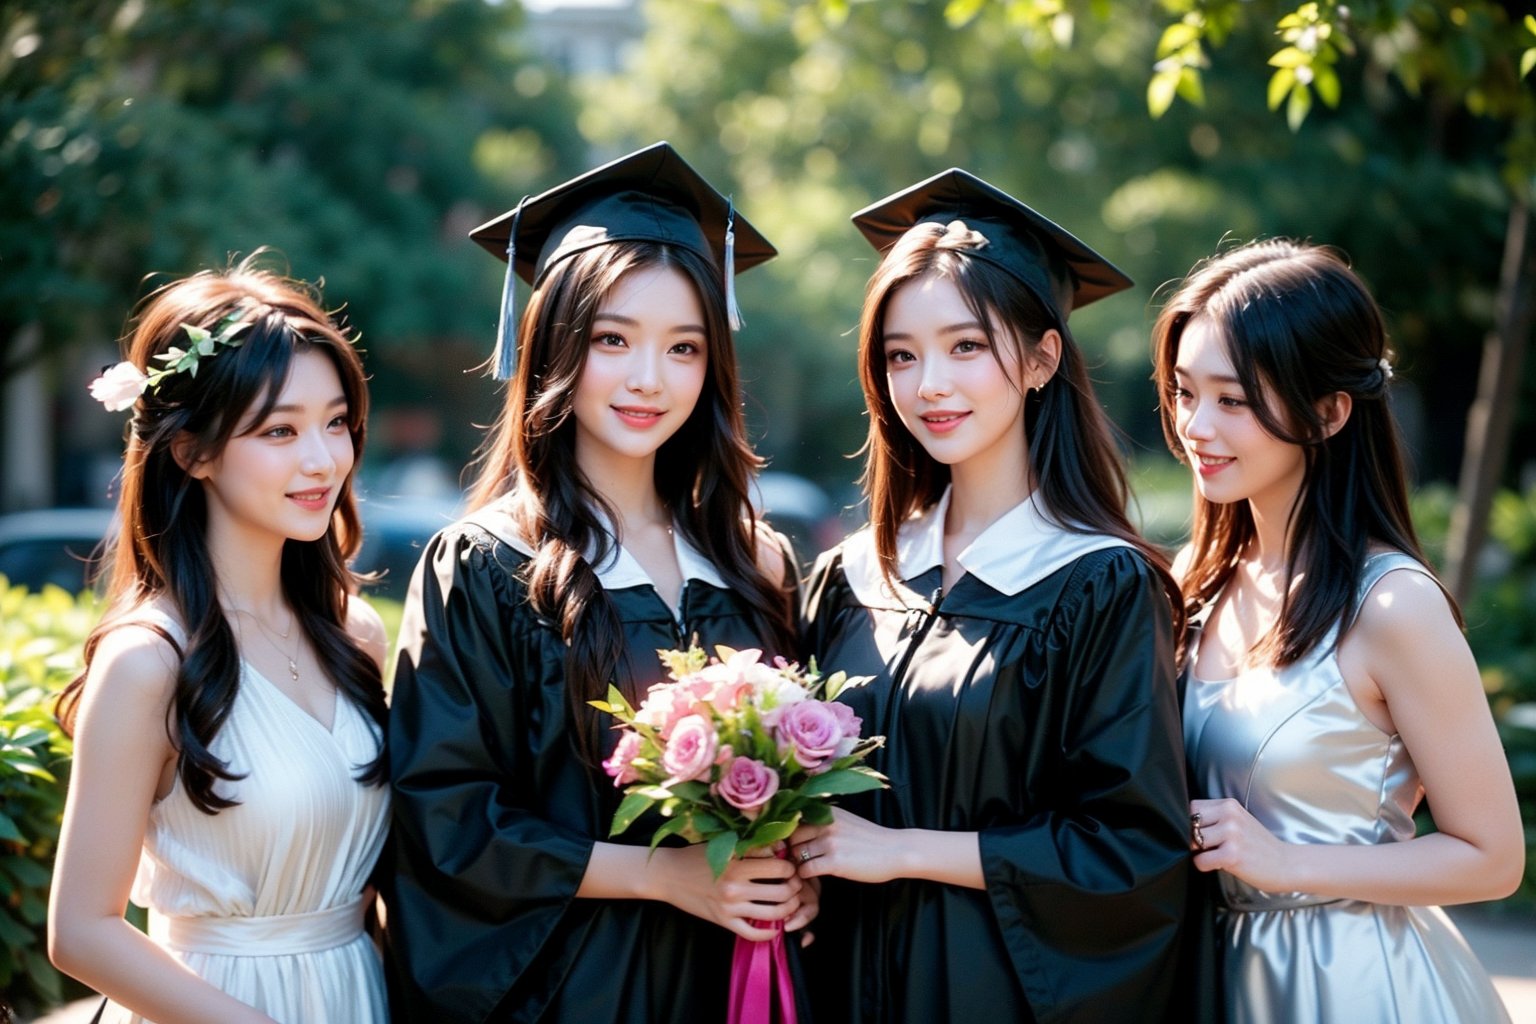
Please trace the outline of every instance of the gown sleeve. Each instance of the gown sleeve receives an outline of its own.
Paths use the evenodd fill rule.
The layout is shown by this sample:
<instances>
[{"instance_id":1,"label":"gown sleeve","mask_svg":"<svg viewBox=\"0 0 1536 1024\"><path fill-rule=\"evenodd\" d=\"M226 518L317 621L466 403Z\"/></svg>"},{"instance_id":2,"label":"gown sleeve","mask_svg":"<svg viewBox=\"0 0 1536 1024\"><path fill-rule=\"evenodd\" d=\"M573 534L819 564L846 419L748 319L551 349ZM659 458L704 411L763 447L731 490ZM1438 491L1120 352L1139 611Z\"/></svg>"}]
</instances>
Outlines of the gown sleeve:
<instances>
[{"instance_id":1,"label":"gown sleeve","mask_svg":"<svg viewBox=\"0 0 1536 1024\"><path fill-rule=\"evenodd\" d=\"M389 911L390 942L405 1019L451 1022L484 1020L550 941L581 883L594 844L590 836L532 814L536 751L518 739L534 726L540 658L558 657L564 646L531 643L527 634L539 628L505 559L517 557L473 528L454 527L434 538L425 552L403 614L388 737L394 798L393 841L394 874Z\"/></svg>"},{"instance_id":2,"label":"gown sleeve","mask_svg":"<svg viewBox=\"0 0 1536 1024\"><path fill-rule=\"evenodd\" d=\"M1064 590L1052 627L1046 686L1063 688L1050 706L1049 750L1035 752L1038 778L1048 781L1046 809L1016 824L982 830L979 841L987 893L1018 977L1039 1022L1116 1019L1129 1007L1142 1007L1153 1021L1169 1003L1178 961L1188 880L1187 795L1175 684L1170 607L1154 573L1139 555L1123 549L1085 558Z\"/></svg>"}]
</instances>

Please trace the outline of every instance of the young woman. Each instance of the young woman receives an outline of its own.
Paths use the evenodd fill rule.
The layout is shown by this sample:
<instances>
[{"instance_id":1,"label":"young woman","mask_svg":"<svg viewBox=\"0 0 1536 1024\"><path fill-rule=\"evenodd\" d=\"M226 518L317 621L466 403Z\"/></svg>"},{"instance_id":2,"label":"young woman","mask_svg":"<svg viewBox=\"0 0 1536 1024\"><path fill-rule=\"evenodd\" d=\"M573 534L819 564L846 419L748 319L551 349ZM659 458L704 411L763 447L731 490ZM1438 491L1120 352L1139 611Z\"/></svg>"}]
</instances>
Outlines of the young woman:
<instances>
[{"instance_id":1,"label":"young woman","mask_svg":"<svg viewBox=\"0 0 1536 1024\"><path fill-rule=\"evenodd\" d=\"M1175 587L1160 555L1137 535L1124 515L1125 487L1114 444L1066 324L1070 310L1129 286L1130 281L1071 235L988 183L955 168L868 208L853 219L885 255L868 286L860 332L859 369L871 420L865 478L872 524L818 561L805 602L807 645L820 664L872 678L840 696L886 744L872 763L890 778L890 790L847 801L831 826L797 831L791 846L802 876L827 879L810 976L817 1018L838 1021L1158 1020L1172 997L1188 876L1186 796L1174 682Z\"/></svg>"},{"instance_id":2,"label":"young woman","mask_svg":"<svg viewBox=\"0 0 1536 1024\"><path fill-rule=\"evenodd\" d=\"M1485 972L1436 904L1495 899L1514 891L1523 873L1523 836L1512 782L1457 611L1424 564L1409 513L1403 456L1387 398L1391 369L1381 314L1362 283L1336 255L1322 248L1275 239L1235 249L1198 267L1159 316L1154 335L1163 424L1170 448L1195 471L1194 535L1178 564L1193 628L1186 656L1185 736L1197 797L1190 805L1195 866L1218 875L1224 904L1219 913L1227 1015L1232 1021L1495 1021L1507 1019ZM1427 793L1438 831L1415 839L1414 811Z\"/></svg>"},{"instance_id":3,"label":"young woman","mask_svg":"<svg viewBox=\"0 0 1536 1024\"><path fill-rule=\"evenodd\" d=\"M131 409L105 618L86 642L86 671L65 693L60 716L75 738L75 759L50 907L50 955L57 966L111 998L100 1019L111 1021L370 1024L388 1019L380 960L363 927L370 876L387 833L388 793L381 749L386 708L380 674L386 640L378 616L358 598L347 564L360 539L351 481L364 441L367 395L361 363L349 337L323 310L317 293L247 261L227 272L202 272L157 291L139 313L125 360L92 385L109 409ZM151 911L148 937L122 919L129 897Z\"/></svg>"},{"instance_id":4,"label":"young woman","mask_svg":"<svg viewBox=\"0 0 1536 1024\"><path fill-rule=\"evenodd\" d=\"M610 720L586 705L616 684L634 701L665 675L656 651L699 643L794 655L793 588L786 548L753 521L747 486L757 460L746 443L727 308L730 274L773 256L773 249L664 142L542 194L474 234L495 253L507 252L514 269L534 286L517 338L517 365L500 421L487 442L469 517L436 536L425 553L405 611L390 727L397 861L390 927L409 1019L455 1021L690 1022L724 1018L734 936L771 939L770 921L797 930L815 910L791 863L773 858L734 862L716 883L698 845L647 849L645 823L608 838L621 793L600 767L617 740ZM504 322L500 368L509 369L513 331Z\"/></svg>"}]
</instances>

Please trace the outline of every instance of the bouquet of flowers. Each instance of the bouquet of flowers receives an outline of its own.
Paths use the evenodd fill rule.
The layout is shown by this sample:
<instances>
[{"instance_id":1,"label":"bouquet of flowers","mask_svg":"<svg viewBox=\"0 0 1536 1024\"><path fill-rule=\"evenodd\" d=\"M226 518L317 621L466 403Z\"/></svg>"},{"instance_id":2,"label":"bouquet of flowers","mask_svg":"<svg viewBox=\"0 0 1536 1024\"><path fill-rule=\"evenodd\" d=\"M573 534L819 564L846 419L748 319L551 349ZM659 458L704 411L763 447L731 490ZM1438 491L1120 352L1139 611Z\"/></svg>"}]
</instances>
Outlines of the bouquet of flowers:
<instances>
[{"instance_id":1,"label":"bouquet of flowers","mask_svg":"<svg viewBox=\"0 0 1536 1024\"><path fill-rule=\"evenodd\" d=\"M858 762L883 743L883 737L861 738L862 723L849 707L833 700L845 687L865 681L839 672L823 679L812 660L807 669L779 658L764 664L761 651L718 648L715 661L694 645L685 651L659 651L672 680L652 686L637 711L614 686L607 699L591 705L618 718L623 735L604 768L627 793L616 813L610 835L618 835L654 806L666 820L652 835L651 849L671 834L706 844L707 860L717 878L733 856L786 839L800 823L826 824L833 820L829 798L884 787L885 777Z\"/></svg>"}]
</instances>

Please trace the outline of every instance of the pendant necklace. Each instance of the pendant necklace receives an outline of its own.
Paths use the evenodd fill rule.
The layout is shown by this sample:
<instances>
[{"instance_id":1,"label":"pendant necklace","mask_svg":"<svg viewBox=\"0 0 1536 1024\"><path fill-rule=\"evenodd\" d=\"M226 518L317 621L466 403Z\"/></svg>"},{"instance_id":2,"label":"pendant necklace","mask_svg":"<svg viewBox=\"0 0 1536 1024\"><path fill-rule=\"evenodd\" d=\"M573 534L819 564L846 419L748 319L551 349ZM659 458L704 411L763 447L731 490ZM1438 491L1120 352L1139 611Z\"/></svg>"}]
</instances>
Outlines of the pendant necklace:
<instances>
[{"instance_id":1,"label":"pendant necklace","mask_svg":"<svg viewBox=\"0 0 1536 1024\"><path fill-rule=\"evenodd\" d=\"M267 637L282 656L286 659L288 671L293 682L297 683L299 679L299 673L295 656L288 653L287 647L273 639L273 632L254 612L246 612ZM295 619L291 617L287 630L276 634L283 641L288 641L291 636Z\"/></svg>"}]
</instances>

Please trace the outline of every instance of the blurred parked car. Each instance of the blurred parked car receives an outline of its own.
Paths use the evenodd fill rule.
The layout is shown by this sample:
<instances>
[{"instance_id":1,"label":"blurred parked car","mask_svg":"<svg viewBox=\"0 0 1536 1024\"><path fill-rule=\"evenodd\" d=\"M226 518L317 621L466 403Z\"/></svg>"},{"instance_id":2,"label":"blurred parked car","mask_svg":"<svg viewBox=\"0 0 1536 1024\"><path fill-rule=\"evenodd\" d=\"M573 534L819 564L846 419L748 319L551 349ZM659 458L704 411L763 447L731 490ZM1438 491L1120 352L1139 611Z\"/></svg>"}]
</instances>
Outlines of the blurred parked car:
<instances>
[{"instance_id":1,"label":"blurred parked car","mask_svg":"<svg viewBox=\"0 0 1536 1024\"><path fill-rule=\"evenodd\" d=\"M114 513L108 509L82 508L56 508L0 515L0 574L11 583L34 591L51 582L74 594L88 588L98 549L113 526ZM378 581L365 587L364 593L402 601L424 544L436 531L453 520L453 508L434 502L397 503L364 499L360 504L365 536L353 568L362 573L380 573Z\"/></svg>"},{"instance_id":2,"label":"blurred parked car","mask_svg":"<svg viewBox=\"0 0 1536 1024\"><path fill-rule=\"evenodd\" d=\"M426 544L436 532L454 521L458 514L454 506L439 502L365 498L360 503L363 525L363 543L353 565L359 573L379 574L376 582L365 585L364 594L403 602L408 590L412 575Z\"/></svg>"},{"instance_id":3,"label":"blurred parked car","mask_svg":"<svg viewBox=\"0 0 1536 1024\"><path fill-rule=\"evenodd\" d=\"M844 537L845 529L834 502L821 487L809 479L788 472L768 471L760 474L755 483L752 494L754 505L772 527L786 535L793 545L803 569L807 568L821 552L839 543Z\"/></svg>"},{"instance_id":4,"label":"blurred parked car","mask_svg":"<svg viewBox=\"0 0 1536 1024\"><path fill-rule=\"evenodd\" d=\"M0 574L12 584L36 591L50 582L74 594L84 590L93 559L113 520L112 510L93 508L53 508L0 515Z\"/></svg>"}]
</instances>

